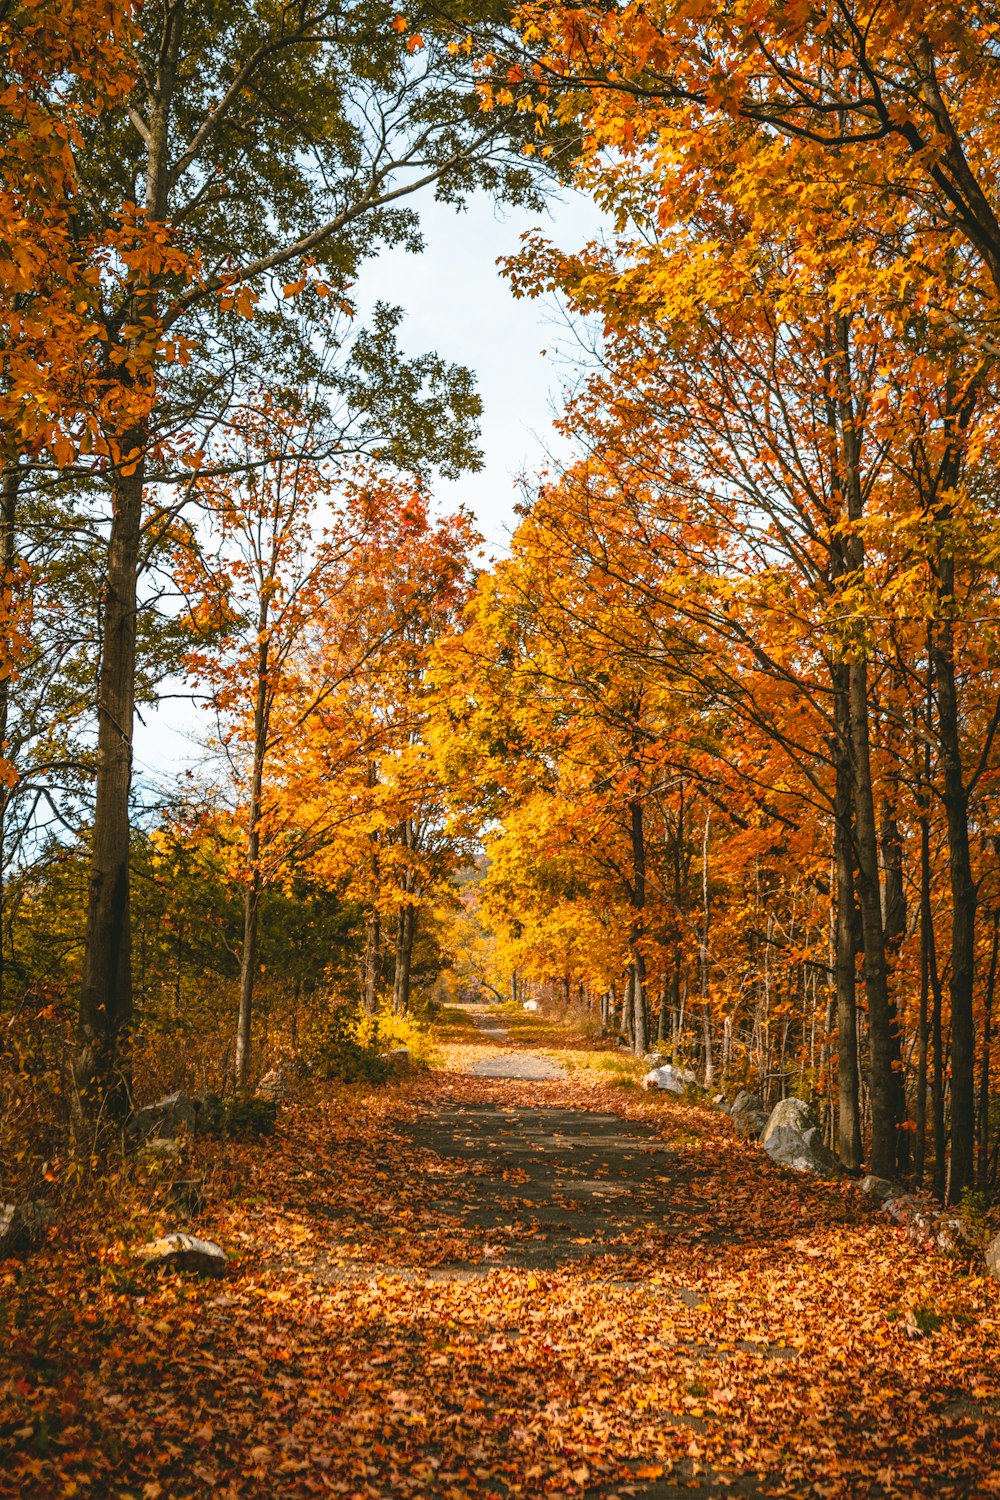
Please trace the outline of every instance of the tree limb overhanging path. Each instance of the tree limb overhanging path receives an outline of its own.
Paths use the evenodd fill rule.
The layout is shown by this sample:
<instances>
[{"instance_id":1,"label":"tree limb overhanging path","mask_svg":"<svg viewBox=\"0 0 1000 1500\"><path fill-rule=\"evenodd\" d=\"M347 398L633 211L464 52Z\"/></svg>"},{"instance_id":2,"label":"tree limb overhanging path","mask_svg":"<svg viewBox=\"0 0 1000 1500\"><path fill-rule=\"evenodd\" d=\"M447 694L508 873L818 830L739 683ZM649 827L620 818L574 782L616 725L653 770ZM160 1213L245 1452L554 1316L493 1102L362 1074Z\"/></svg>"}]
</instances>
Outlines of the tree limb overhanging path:
<instances>
[{"instance_id":1,"label":"tree limb overhanging path","mask_svg":"<svg viewBox=\"0 0 1000 1500\"><path fill-rule=\"evenodd\" d=\"M123 1191L121 1218L98 1232L67 1217L31 1260L0 1263L0 1496L269 1497L713 1496L983 1496L1000 1492L996 1288L942 1259L917 1252L865 1203L854 1184L810 1181L777 1166L708 1108L636 1091L637 1065L536 1015L448 1012L439 1032L439 1067L398 1084L366 1091L319 1084L282 1110L275 1137L258 1145L195 1140L169 1180ZM223 1282L139 1271L134 1250L153 1232L184 1227L224 1245L230 1260ZM183 1184L203 1178L204 1204L189 1193L185 1218Z\"/></svg>"}]
</instances>

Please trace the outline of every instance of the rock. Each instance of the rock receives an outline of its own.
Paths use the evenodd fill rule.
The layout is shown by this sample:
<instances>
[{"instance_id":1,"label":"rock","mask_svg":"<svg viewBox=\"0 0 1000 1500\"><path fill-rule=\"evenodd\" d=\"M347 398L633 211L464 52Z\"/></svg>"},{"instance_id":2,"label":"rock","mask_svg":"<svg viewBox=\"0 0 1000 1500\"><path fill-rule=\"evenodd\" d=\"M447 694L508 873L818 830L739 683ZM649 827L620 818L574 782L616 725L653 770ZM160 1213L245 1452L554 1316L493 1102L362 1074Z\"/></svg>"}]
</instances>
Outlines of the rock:
<instances>
[{"instance_id":1,"label":"rock","mask_svg":"<svg viewBox=\"0 0 1000 1500\"><path fill-rule=\"evenodd\" d=\"M137 1163L150 1167L160 1167L178 1162L182 1158L184 1151L183 1143L176 1138L155 1136L141 1145L136 1154Z\"/></svg>"},{"instance_id":2,"label":"rock","mask_svg":"<svg viewBox=\"0 0 1000 1500\"><path fill-rule=\"evenodd\" d=\"M995 1280L1000 1281L1000 1235L997 1235L990 1243L985 1252L985 1260L987 1271Z\"/></svg>"},{"instance_id":3,"label":"rock","mask_svg":"<svg viewBox=\"0 0 1000 1500\"><path fill-rule=\"evenodd\" d=\"M727 1114L731 1113L731 1107L724 1094L718 1094L713 1097L712 1102L714 1107Z\"/></svg>"},{"instance_id":4,"label":"rock","mask_svg":"<svg viewBox=\"0 0 1000 1500\"><path fill-rule=\"evenodd\" d=\"M759 1140L767 1126L769 1117L765 1111L744 1110L737 1114L731 1113L731 1117L737 1134L748 1139Z\"/></svg>"},{"instance_id":5,"label":"rock","mask_svg":"<svg viewBox=\"0 0 1000 1500\"><path fill-rule=\"evenodd\" d=\"M145 1141L151 1137L171 1138L183 1133L193 1134L196 1130L198 1113L194 1101L182 1092L178 1091L136 1111L127 1128L127 1135L133 1140Z\"/></svg>"},{"instance_id":6,"label":"rock","mask_svg":"<svg viewBox=\"0 0 1000 1500\"><path fill-rule=\"evenodd\" d=\"M391 1075L398 1077L406 1076L412 1069L412 1060L408 1047L399 1047L379 1055L387 1063Z\"/></svg>"},{"instance_id":7,"label":"rock","mask_svg":"<svg viewBox=\"0 0 1000 1500\"><path fill-rule=\"evenodd\" d=\"M257 1092L260 1097L276 1102L280 1102L287 1098L292 1081L286 1069L279 1065L266 1073L259 1082Z\"/></svg>"},{"instance_id":8,"label":"rock","mask_svg":"<svg viewBox=\"0 0 1000 1500\"><path fill-rule=\"evenodd\" d=\"M798 1171L808 1172L825 1177L834 1177L840 1174L840 1164L825 1145L806 1101L792 1097L780 1101L772 1111L760 1138L760 1143L774 1161Z\"/></svg>"},{"instance_id":9,"label":"rock","mask_svg":"<svg viewBox=\"0 0 1000 1500\"><path fill-rule=\"evenodd\" d=\"M218 1276L225 1274L226 1262L225 1252L217 1245L186 1233L175 1232L142 1246L137 1253L140 1260L150 1269L179 1269L192 1270L202 1274Z\"/></svg>"},{"instance_id":10,"label":"rock","mask_svg":"<svg viewBox=\"0 0 1000 1500\"><path fill-rule=\"evenodd\" d=\"M738 1134L744 1138L758 1139L768 1123L768 1116L760 1096L746 1091L740 1091L728 1111Z\"/></svg>"},{"instance_id":11,"label":"rock","mask_svg":"<svg viewBox=\"0 0 1000 1500\"><path fill-rule=\"evenodd\" d=\"M258 1096L280 1102L294 1092L295 1085L308 1075L310 1071L309 1065L302 1059L294 1056L285 1056L261 1078L256 1091Z\"/></svg>"},{"instance_id":12,"label":"rock","mask_svg":"<svg viewBox=\"0 0 1000 1500\"><path fill-rule=\"evenodd\" d=\"M924 1196L894 1188L894 1196L887 1198L882 1204L883 1211L891 1217L909 1240L923 1250L935 1251L949 1257L974 1259L978 1253L977 1245L970 1240L966 1227L960 1218L950 1216Z\"/></svg>"},{"instance_id":13,"label":"rock","mask_svg":"<svg viewBox=\"0 0 1000 1500\"><path fill-rule=\"evenodd\" d=\"M44 1202L27 1202L22 1204L0 1204L0 1257L31 1248L41 1239L43 1229L54 1221L54 1213Z\"/></svg>"},{"instance_id":14,"label":"rock","mask_svg":"<svg viewBox=\"0 0 1000 1500\"><path fill-rule=\"evenodd\" d=\"M899 1193L898 1187L889 1180L878 1176L868 1175L863 1178L860 1183L860 1190L883 1205Z\"/></svg>"},{"instance_id":15,"label":"rock","mask_svg":"<svg viewBox=\"0 0 1000 1500\"><path fill-rule=\"evenodd\" d=\"M522 1003L522 1010L533 1013L537 1012L538 1008L538 1003L534 1000L528 1000Z\"/></svg>"},{"instance_id":16,"label":"rock","mask_svg":"<svg viewBox=\"0 0 1000 1500\"><path fill-rule=\"evenodd\" d=\"M968 1254L971 1248L966 1237L965 1227L961 1219L953 1218L942 1218L936 1221L934 1239L936 1247L941 1254L951 1257L960 1257Z\"/></svg>"},{"instance_id":17,"label":"rock","mask_svg":"<svg viewBox=\"0 0 1000 1500\"><path fill-rule=\"evenodd\" d=\"M668 1064L661 1067L652 1069L642 1080L642 1088L647 1089L656 1089L678 1094L682 1094L687 1086L696 1082L696 1075L688 1070L682 1070Z\"/></svg>"},{"instance_id":18,"label":"rock","mask_svg":"<svg viewBox=\"0 0 1000 1500\"><path fill-rule=\"evenodd\" d=\"M645 1053L643 1060L650 1068L656 1068L665 1064L667 1060L664 1054L657 1051Z\"/></svg>"}]
</instances>

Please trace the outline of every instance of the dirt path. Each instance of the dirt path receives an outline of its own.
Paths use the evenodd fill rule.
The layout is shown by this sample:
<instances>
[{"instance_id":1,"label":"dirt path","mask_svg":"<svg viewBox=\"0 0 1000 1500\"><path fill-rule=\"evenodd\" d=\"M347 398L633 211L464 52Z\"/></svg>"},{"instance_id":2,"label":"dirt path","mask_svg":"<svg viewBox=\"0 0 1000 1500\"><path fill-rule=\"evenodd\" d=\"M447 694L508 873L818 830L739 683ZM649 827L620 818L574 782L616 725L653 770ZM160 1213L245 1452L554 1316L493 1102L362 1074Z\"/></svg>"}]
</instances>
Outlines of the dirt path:
<instances>
[{"instance_id":1,"label":"dirt path","mask_svg":"<svg viewBox=\"0 0 1000 1500\"><path fill-rule=\"evenodd\" d=\"M471 1065L470 1072L475 1076L503 1079L538 1080L565 1079L566 1070L550 1058L523 1050L504 1052L494 1057L487 1057ZM487 1041L501 1045L508 1040L509 1032L500 1022L493 1007L468 1005L465 1009L465 1013Z\"/></svg>"},{"instance_id":2,"label":"dirt path","mask_svg":"<svg viewBox=\"0 0 1000 1500\"><path fill-rule=\"evenodd\" d=\"M853 1185L810 1182L775 1167L715 1113L637 1091L633 1066L537 1018L450 1017L434 1072L379 1090L321 1087L282 1110L276 1136L262 1144L195 1142L170 1178L105 1191L99 1221L92 1205L64 1215L49 1244L24 1263L0 1262L0 1495L36 1500L79 1495L98 1500L299 1500L332 1494L356 1500L483 1500L627 1496L975 1497L1000 1494L1000 1300L995 1287L912 1249L866 1207ZM231 1257L223 1282L138 1271L134 1249L153 1233L180 1226L219 1242ZM203 1178L205 1205L182 1217L172 1177ZM525 1061L552 1070L523 1076Z\"/></svg>"}]
</instances>

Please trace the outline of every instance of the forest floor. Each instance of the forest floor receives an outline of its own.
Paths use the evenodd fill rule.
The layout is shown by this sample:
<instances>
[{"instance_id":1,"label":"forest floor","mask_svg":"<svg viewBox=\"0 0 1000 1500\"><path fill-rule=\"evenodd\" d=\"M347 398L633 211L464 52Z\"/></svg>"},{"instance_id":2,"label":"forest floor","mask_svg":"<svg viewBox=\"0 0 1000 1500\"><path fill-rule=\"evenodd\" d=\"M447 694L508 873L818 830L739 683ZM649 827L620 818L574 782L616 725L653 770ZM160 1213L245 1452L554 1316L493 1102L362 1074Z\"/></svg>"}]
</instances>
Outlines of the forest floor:
<instances>
[{"instance_id":1,"label":"forest floor","mask_svg":"<svg viewBox=\"0 0 1000 1500\"><path fill-rule=\"evenodd\" d=\"M65 1210L33 1256L0 1262L0 1496L54 1497L371 1497L646 1496L983 1496L1000 1494L1000 1288L939 1257L918 1252L847 1183L828 1184L792 1174L734 1135L728 1119L700 1106L638 1092L639 1065L536 1015L449 1012L437 1032L438 1066L378 1090L317 1085L281 1110L276 1135L257 1144L194 1140L182 1173L205 1178L206 1205L188 1218L164 1208L165 1185L106 1184L100 1222L90 1202ZM156 1233L181 1228L222 1244L230 1258L225 1279L154 1275L137 1267L135 1249Z\"/></svg>"}]
</instances>

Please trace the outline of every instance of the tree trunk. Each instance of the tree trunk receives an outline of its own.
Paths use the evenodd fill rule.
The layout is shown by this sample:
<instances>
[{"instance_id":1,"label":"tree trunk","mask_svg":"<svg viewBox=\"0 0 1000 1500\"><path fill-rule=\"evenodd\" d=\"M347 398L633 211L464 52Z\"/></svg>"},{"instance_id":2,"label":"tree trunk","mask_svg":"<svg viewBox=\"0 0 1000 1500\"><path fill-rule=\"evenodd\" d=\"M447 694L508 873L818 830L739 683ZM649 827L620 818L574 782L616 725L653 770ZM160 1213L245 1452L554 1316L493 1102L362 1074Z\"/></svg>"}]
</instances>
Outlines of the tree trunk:
<instances>
[{"instance_id":1,"label":"tree trunk","mask_svg":"<svg viewBox=\"0 0 1000 1500\"><path fill-rule=\"evenodd\" d=\"M935 1158L933 1186L935 1196L942 1202L945 1194L947 1167L947 1142L945 1128L945 1094L942 989L937 963L934 927L932 920L927 930L928 948L928 969L932 999L931 1022L931 1038L934 1055L931 1089L932 1117Z\"/></svg>"},{"instance_id":2,"label":"tree trunk","mask_svg":"<svg viewBox=\"0 0 1000 1500\"><path fill-rule=\"evenodd\" d=\"M990 1074L990 1053L992 1038L992 1019L1000 942L1000 907L995 907L992 914L992 936L990 962L984 1000L984 1014L979 1086L979 1129L977 1183L980 1190L985 1191L987 1187L990 1143L989 1132Z\"/></svg>"},{"instance_id":3,"label":"tree trunk","mask_svg":"<svg viewBox=\"0 0 1000 1500\"><path fill-rule=\"evenodd\" d=\"M699 983L702 1005L704 1068L706 1088L711 1087L714 1080L714 1064L712 1048L711 1020L709 990L709 947L710 909L708 867L708 854L711 818L711 813L707 811L702 842L702 928L699 937Z\"/></svg>"},{"instance_id":4,"label":"tree trunk","mask_svg":"<svg viewBox=\"0 0 1000 1500\"><path fill-rule=\"evenodd\" d=\"M393 1005L394 1012L399 1015L409 1013L412 955L416 925L416 908L412 903L408 903L399 909L397 917L397 926Z\"/></svg>"},{"instance_id":5,"label":"tree trunk","mask_svg":"<svg viewBox=\"0 0 1000 1500\"><path fill-rule=\"evenodd\" d=\"M16 458L9 458L4 467L0 500L0 580L6 607L11 617L8 627L12 625L16 606L17 536L17 501L21 478L21 470ZM0 1014L4 1012L6 1000L5 934L6 928L6 878L8 863L7 834L7 812L11 791L4 778L0 782ZM0 676L0 757L6 758L9 750L11 671L5 671Z\"/></svg>"},{"instance_id":6,"label":"tree trunk","mask_svg":"<svg viewBox=\"0 0 1000 1500\"><path fill-rule=\"evenodd\" d=\"M871 1172L890 1179L896 1175L899 1119L897 1108L898 1089L894 1069L893 1009L890 1003L881 906L877 832L872 784L868 719L867 662L862 655L849 666L853 790L858 890L864 946L864 974L868 1005L872 1133Z\"/></svg>"},{"instance_id":7,"label":"tree trunk","mask_svg":"<svg viewBox=\"0 0 1000 1500\"><path fill-rule=\"evenodd\" d=\"M934 637L933 660L938 712L938 730L949 853L949 868L952 908L950 996L951 1002L951 1157L948 1198L955 1203L965 1187L973 1185L975 1169L975 1035L973 1002L977 890L972 871L968 821L968 798L962 766L952 623L947 619L940 623ZM947 558L940 560L940 591L947 608L952 598L954 586L954 564Z\"/></svg>"},{"instance_id":8,"label":"tree trunk","mask_svg":"<svg viewBox=\"0 0 1000 1500\"><path fill-rule=\"evenodd\" d=\"M644 1056L648 1049L648 1035L645 974L645 959L640 950L634 948L631 971L632 1011L632 1038L633 1050L636 1056Z\"/></svg>"},{"instance_id":9,"label":"tree trunk","mask_svg":"<svg viewBox=\"0 0 1000 1500\"><path fill-rule=\"evenodd\" d=\"M144 464L140 462L134 475L116 477L101 627L101 650L97 702L98 724L96 799L92 839L83 976L78 1019L75 1077L86 1111L92 1115L106 1111L112 1119L125 1119L132 1105L128 1037L132 1013L129 888L130 799L136 656L137 571L140 542ZM144 451L149 435L143 429L124 439L123 448Z\"/></svg>"},{"instance_id":10,"label":"tree trunk","mask_svg":"<svg viewBox=\"0 0 1000 1500\"><path fill-rule=\"evenodd\" d=\"M648 1049L648 1037L645 983L645 959L640 946L645 936L644 915L646 896L646 860L642 803L635 798L629 806L632 856L631 904L634 912L630 942L632 958L632 1012L633 1018L632 1041L635 1054L642 1057Z\"/></svg>"},{"instance_id":11,"label":"tree trunk","mask_svg":"<svg viewBox=\"0 0 1000 1500\"><path fill-rule=\"evenodd\" d=\"M889 778L892 794L883 798L880 838L884 876L884 939L887 956L897 957L906 934L907 912L904 879L904 860L902 839L897 818L898 776L892 771ZM906 1176L910 1168L911 1146L909 1132L903 1127L907 1117L901 1022L891 987L888 999L890 1018L890 1031L894 1093L893 1109L899 1126L897 1133L897 1175Z\"/></svg>"},{"instance_id":12,"label":"tree trunk","mask_svg":"<svg viewBox=\"0 0 1000 1500\"><path fill-rule=\"evenodd\" d=\"M847 671L856 875L864 949L864 977L868 1006L872 1142L871 1171L892 1179L896 1170L899 1120L897 1086L893 1070L894 1039L881 902L879 857L870 750L867 650L863 622L853 628ZM834 575L850 585L864 579L865 547L862 526L866 507L861 465L864 425L858 415L849 314L837 313L834 318L837 390L836 417L841 440L840 473L834 475L835 487L842 489L850 531L834 552Z\"/></svg>"},{"instance_id":13,"label":"tree trunk","mask_svg":"<svg viewBox=\"0 0 1000 1500\"><path fill-rule=\"evenodd\" d=\"M859 1102L856 976L855 909L850 742L850 718L848 692L849 672L844 664L834 668L836 732L835 738L834 847L836 881L835 958L838 1053L838 1148L841 1161L851 1172L860 1168L862 1151Z\"/></svg>"},{"instance_id":14,"label":"tree trunk","mask_svg":"<svg viewBox=\"0 0 1000 1500\"><path fill-rule=\"evenodd\" d=\"M381 929L379 913L376 907L372 906L369 910L366 926L366 934L364 972L364 1006L368 1015L374 1014L377 1006L379 981L381 966Z\"/></svg>"},{"instance_id":15,"label":"tree trunk","mask_svg":"<svg viewBox=\"0 0 1000 1500\"><path fill-rule=\"evenodd\" d=\"M244 1092L248 1089L251 1056L254 984L257 968L258 942L258 927L261 887L259 868L253 865L244 895L244 928L240 967L238 1023L236 1041L235 1072L237 1088Z\"/></svg>"},{"instance_id":16,"label":"tree trunk","mask_svg":"<svg viewBox=\"0 0 1000 1500\"><path fill-rule=\"evenodd\" d=\"M928 1058L930 1031L929 1008L930 948L932 914L930 880L930 830L929 821L925 812L920 818L920 962L917 1077L914 1175L917 1186L922 1184L926 1168L926 1151L928 1067Z\"/></svg>"},{"instance_id":17,"label":"tree trunk","mask_svg":"<svg viewBox=\"0 0 1000 1500\"><path fill-rule=\"evenodd\" d=\"M117 449L111 483L112 513L100 631L100 660L97 696L97 772L84 953L74 1069L77 1089L89 1114L123 1119L131 1109L129 1035L132 1013L130 922L130 800L136 660L138 566L141 536L143 494L150 437L149 420L144 418L114 437ZM164 220L169 188L169 127L186 0L166 0L147 133L144 208L151 222ZM131 324L148 325L157 316L156 288L139 272L131 289ZM108 367L123 384L153 380L155 370ZM128 347L129 360L141 356L139 339Z\"/></svg>"},{"instance_id":18,"label":"tree trunk","mask_svg":"<svg viewBox=\"0 0 1000 1500\"><path fill-rule=\"evenodd\" d=\"M260 828L262 812L263 779L269 723L269 622L270 592L264 588L258 605L257 660L254 717L254 738L250 803L248 817L246 860L247 886L244 903L244 933L241 957L238 1019L235 1058L236 1085L242 1092L248 1088L252 1036L253 1000L257 963L259 909L262 884L260 865Z\"/></svg>"}]
</instances>

